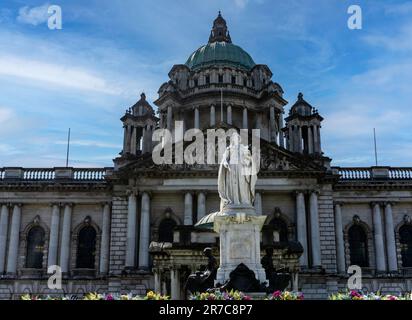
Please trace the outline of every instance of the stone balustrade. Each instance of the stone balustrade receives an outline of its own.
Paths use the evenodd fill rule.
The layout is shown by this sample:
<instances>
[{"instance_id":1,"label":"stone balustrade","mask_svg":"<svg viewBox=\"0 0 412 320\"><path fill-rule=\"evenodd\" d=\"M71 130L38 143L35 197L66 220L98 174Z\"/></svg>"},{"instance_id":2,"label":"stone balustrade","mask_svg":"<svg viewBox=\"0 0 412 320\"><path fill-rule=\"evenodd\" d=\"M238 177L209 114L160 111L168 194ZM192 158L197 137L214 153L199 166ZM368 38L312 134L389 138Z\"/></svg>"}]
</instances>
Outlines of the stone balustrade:
<instances>
[{"instance_id":1,"label":"stone balustrade","mask_svg":"<svg viewBox=\"0 0 412 320\"><path fill-rule=\"evenodd\" d=\"M0 181L20 180L25 181L42 181L65 180L72 180L80 182L87 181L104 181L113 172L113 168L108 167L104 168L77 168L67 167L43 168L32 168L10 167L3 168L0 168Z\"/></svg>"},{"instance_id":2,"label":"stone balustrade","mask_svg":"<svg viewBox=\"0 0 412 320\"><path fill-rule=\"evenodd\" d=\"M341 176L340 180L346 181L361 180L376 180L380 179L389 180L412 180L412 167L348 167L332 167L332 170Z\"/></svg>"}]
</instances>

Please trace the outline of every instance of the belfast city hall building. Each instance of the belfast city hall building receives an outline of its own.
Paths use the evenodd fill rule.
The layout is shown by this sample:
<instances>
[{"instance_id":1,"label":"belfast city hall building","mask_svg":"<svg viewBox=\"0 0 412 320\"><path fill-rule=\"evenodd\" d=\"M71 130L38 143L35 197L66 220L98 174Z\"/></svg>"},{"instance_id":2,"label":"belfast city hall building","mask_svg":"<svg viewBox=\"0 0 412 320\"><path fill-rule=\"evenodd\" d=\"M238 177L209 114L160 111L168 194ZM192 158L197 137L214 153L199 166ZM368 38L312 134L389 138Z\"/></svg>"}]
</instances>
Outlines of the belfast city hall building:
<instances>
[{"instance_id":1,"label":"belfast city hall building","mask_svg":"<svg viewBox=\"0 0 412 320\"><path fill-rule=\"evenodd\" d=\"M177 121L182 121L184 130L196 128L205 132L209 129L260 129L260 165L254 203L256 213L267 217L261 232L262 257L267 247L273 247L273 263L276 269L290 274L289 289L302 291L307 298L322 299L347 287L349 266L358 265L362 272L362 287L367 290L394 293L412 291L412 168L386 167L335 167L332 159L322 152L322 107L313 107L300 92L289 107L281 85L276 83L268 66L256 63L248 53L232 42L225 20L220 13L213 23L208 42L192 53L184 64L174 65L158 92L156 114L143 93L138 102L129 108L121 118L124 134L123 147L111 168L75 168L71 167L33 168L10 167L0 168L0 299L14 299L25 293L40 295L55 294L76 295L92 291L99 292L144 294L148 290L166 293L174 299L183 299L185 295L184 285L187 277L207 264L203 251L208 246L219 261L219 235L213 231L213 214L219 211L220 200L217 188L218 164L155 164L151 153L157 144L151 137L156 128L167 129L174 133ZM48 288L49 266L60 266L63 280L61 289Z\"/></svg>"}]
</instances>

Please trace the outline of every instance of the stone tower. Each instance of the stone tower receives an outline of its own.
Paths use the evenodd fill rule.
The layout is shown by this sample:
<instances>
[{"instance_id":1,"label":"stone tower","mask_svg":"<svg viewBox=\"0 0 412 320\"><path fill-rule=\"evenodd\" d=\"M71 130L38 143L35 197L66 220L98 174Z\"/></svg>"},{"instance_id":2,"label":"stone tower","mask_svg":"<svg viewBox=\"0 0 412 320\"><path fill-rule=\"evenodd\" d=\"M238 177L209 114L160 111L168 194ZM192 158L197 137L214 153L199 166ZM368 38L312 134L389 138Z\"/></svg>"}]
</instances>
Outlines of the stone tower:
<instances>
[{"instance_id":1,"label":"stone tower","mask_svg":"<svg viewBox=\"0 0 412 320\"><path fill-rule=\"evenodd\" d=\"M155 117L154 110L146 100L146 96L143 92L139 101L127 110L125 114L121 119L124 129L124 136L123 149L121 153L122 157L130 156L130 155L134 156L151 152L153 148L151 136L156 127L158 119Z\"/></svg>"},{"instance_id":2,"label":"stone tower","mask_svg":"<svg viewBox=\"0 0 412 320\"><path fill-rule=\"evenodd\" d=\"M303 94L299 92L298 99L290 109L289 116L285 119L286 123L286 127L283 130L287 139L287 149L293 152L315 156L322 156L321 143L321 137L320 133L321 123L323 119L319 114L317 110L311 106L308 102L303 99Z\"/></svg>"}]
</instances>

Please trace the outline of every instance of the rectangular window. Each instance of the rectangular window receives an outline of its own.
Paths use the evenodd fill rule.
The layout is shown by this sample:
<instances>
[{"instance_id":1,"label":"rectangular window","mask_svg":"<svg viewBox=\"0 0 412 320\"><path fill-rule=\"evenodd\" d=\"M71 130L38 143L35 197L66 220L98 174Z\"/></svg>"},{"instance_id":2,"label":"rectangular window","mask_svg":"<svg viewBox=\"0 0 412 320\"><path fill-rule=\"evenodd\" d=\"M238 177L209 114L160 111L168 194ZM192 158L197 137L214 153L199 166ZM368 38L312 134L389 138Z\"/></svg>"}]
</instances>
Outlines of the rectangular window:
<instances>
[{"instance_id":1,"label":"rectangular window","mask_svg":"<svg viewBox=\"0 0 412 320\"><path fill-rule=\"evenodd\" d=\"M223 75L219 75L218 77L218 81L219 83L223 83Z\"/></svg>"},{"instance_id":2,"label":"rectangular window","mask_svg":"<svg viewBox=\"0 0 412 320\"><path fill-rule=\"evenodd\" d=\"M232 84L236 84L236 76L232 76L231 81Z\"/></svg>"}]
</instances>

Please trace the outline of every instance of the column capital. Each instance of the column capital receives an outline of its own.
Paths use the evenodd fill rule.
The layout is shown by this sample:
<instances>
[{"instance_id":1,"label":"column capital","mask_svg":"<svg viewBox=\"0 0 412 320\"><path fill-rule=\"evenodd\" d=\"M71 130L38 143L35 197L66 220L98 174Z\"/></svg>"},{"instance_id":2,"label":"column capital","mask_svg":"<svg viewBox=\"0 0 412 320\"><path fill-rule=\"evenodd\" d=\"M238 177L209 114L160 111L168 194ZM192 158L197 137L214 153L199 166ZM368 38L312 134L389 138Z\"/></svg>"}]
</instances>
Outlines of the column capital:
<instances>
[{"instance_id":1,"label":"column capital","mask_svg":"<svg viewBox=\"0 0 412 320\"><path fill-rule=\"evenodd\" d=\"M73 208L74 204L75 203L68 202L66 202L61 205L64 205L66 207L68 207Z\"/></svg>"},{"instance_id":2,"label":"column capital","mask_svg":"<svg viewBox=\"0 0 412 320\"><path fill-rule=\"evenodd\" d=\"M18 207L20 208L24 205L21 203L12 203L14 202L10 203L10 206L13 207Z\"/></svg>"},{"instance_id":3,"label":"column capital","mask_svg":"<svg viewBox=\"0 0 412 320\"><path fill-rule=\"evenodd\" d=\"M181 191L185 194L184 195L189 194L193 195L192 196L196 194L197 192L193 190L183 190Z\"/></svg>"},{"instance_id":4,"label":"column capital","mask_svg":"<svg viewBox=\"0 0 412 320\"><path fill-rule=\"evenodd\" d=\"M381 201L372 201L371 203L370 201L370 205L373 209L376 205L381 206L383 205L383 202Z\"/></svg>"},{"instance_id":5,"label":"column capital","mask_svg":"<svg viewBox=\"0 0 412 320\"><path fill-rule=\"evenodd\" d=\"M385 201L382 203L385 207L389 206L393 206L397 203L394 201Z\"/></svg>"},{"instance_id":6,"label":"column capital","mask_svg":"<svg viewBox=\"0 0 412 320\"><path fill-rule=\"evenodd\" d=\"M203 190L200 190L193 192L197 195L202 194L206 196L208 192L209 191Z\"/></svg>"},{"instance_id":7,"label":"column capital","mask_svg":"<svg viewBox=\"0 0 412 320\"><path fill-rule=\"evenodd\" d=\"M146 194L149 198L150 200L153 196L153 192L151 191L145 191L139 190L138 194L141 196L143 196L143 194Z\"/></svg>"},{"instance_id":8,"label":"column capital","mask_svg":"<svg viewBox=\"0 0 412 320\"><path fill-rule=\"evenodd\" d=\"M99 204L103 207L105 207L106 205L111 206L112 204L112 202L110 201L104 201Z\"/></svg>"},{"instance_id":9,"label":"column capital","mask_svg":"<svg viewBox=\"0 0 412 320\"><path fill-rule=\"evenodd\" d=\"M342 207L344 204L344 202L340 201L334 201L333 204L334 206L338 206Z\"/></svg>"},{"instance_id":10,"label":"column capital","mask_svg":"<svg viewBox=\"0 0 412 320\"><path fill-rule=\"evenodd\" d=\"M127 189L126 192L126 196L128 197L132 195L137 196L138 194L138 192L136 190L132 189Z\"/></svg>"},{"instance_id":11,"label":"column capital","mask_svg":"<svg viewBox=\"0 0 412 320\"><path fill-rule=\"evenodd\" d=\"M296 196L300 194L304 194L308 191L304 190L294 190L293 192Z\"/></svg>"},{"instance_id":12,"label":"column capital","mask_svg":"<svg viewBox=\"0 0 412 320\"><path fill-rule=\"evenodd\" d=\"M60 208L64 205L60 202L52 202L48 205L51 207L52 207L56 206Z\"/></svg>"}]
</instances>

